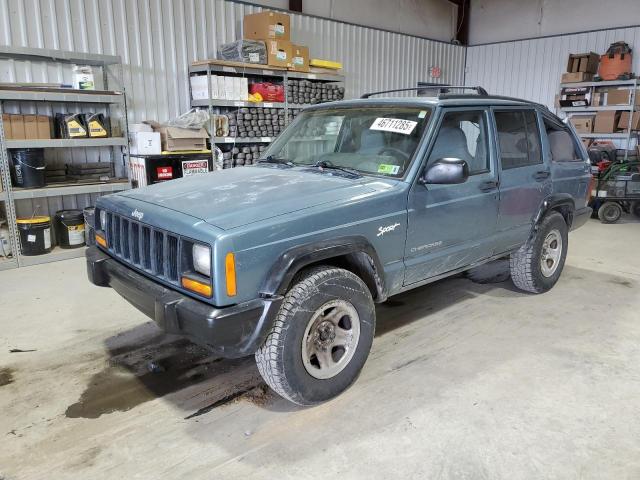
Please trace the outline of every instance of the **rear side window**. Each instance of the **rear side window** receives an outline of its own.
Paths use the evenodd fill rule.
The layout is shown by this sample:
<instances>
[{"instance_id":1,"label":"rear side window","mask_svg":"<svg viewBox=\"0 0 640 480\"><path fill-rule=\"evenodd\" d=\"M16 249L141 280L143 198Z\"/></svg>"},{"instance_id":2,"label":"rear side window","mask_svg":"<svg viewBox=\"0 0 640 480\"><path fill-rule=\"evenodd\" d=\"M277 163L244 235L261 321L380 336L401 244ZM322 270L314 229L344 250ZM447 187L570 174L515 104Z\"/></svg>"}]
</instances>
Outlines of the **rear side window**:
<instances>
[{"instance_id":1,"label":"rear side window","mask_svg":"<svg viewBox=\"0 0 640 480\"><path fill-rule=\"evenodd\" d=\"M577 147L576 143L572 134L567 127L555 124L545 119L544 124L549 143L552 159L555 162L566 162L583 161Z\"/></svg>"},{"instance_id":2,"label":"rear side window","mask_svg":"<svg viewBox=\"0 0 640 480\"><path fill-rule=\"evenodd\" d=\"M542 163L541 145L536 114L534 110L506 110L495 112L496 125L500 151L501 164L503 170L515 168L519 168Z\"/></svg>"}]
</instances>

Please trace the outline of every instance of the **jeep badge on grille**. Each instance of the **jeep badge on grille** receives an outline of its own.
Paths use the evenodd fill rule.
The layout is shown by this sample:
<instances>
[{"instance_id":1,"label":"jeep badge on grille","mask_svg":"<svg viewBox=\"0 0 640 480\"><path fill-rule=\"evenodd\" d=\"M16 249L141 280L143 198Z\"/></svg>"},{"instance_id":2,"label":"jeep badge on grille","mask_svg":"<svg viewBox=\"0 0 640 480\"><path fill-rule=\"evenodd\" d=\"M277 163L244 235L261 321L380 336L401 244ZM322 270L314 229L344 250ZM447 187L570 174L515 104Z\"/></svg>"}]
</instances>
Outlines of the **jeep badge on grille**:
<instances>
[{"instance_id":1,"label":"jeep badge on grille","mask_svg":"<svg viewBox=\"0 0 640 480\"><path fill-rule=\"evenodd\" d=\"M139 211L136 209L134 209L134 210L131 214L132 217L137 218L140 222L144 216L144 213Z\"/></svg>"}]
</instances>

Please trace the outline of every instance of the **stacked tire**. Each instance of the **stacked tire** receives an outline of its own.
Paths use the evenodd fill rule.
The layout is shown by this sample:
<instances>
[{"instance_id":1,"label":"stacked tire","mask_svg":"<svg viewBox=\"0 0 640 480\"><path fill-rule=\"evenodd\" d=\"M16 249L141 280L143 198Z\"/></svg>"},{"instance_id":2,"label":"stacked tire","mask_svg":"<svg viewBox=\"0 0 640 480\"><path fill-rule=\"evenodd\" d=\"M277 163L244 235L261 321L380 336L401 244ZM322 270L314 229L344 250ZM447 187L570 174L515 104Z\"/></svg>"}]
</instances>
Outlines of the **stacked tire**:
<instances>
[{"instance_id":1,"label":"stacked tire","mask_svg":"<svg viewBox=\"0 0 640 480\"><path fill-rule=\"evenodd\" d=\"M261 155L267 147L266 145L259 145L244 146L235 146L230 150L223 153L223 169L231 168L239 166L252 165Z\"/></svg>"},{"instance_id":2,"label":"stacked tire","mask_svg":"<svg viewBox=\"0 0 640 480\"><path fill-rule=\"evenodd\" d=\"M284 109L274 108L250 107L240 108L237 111L227 114L229 121L229 136L242 138L271 137L277 136L285 126L285 113Z\"/></svg>"},{"instance_id":3,"label":"stacked tire","mask_svg":"<svg viewBox=\"0 0 640 480\"><path fill-rule=\"evenodd\" d=\"M344 99L345 88L332 83L321 83L304 80L289 79L287 86L287 99L289 103L298 104L314 104L339 100Z\"/></svg>"}]
</instances>

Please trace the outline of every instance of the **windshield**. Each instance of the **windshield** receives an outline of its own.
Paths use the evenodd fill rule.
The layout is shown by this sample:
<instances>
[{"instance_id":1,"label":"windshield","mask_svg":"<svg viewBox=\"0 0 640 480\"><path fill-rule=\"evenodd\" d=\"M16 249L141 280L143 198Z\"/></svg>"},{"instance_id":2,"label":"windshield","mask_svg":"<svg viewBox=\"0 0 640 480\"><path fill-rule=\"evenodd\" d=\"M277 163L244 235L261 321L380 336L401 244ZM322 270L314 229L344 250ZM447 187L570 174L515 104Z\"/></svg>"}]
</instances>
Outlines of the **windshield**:
<instances>
[{"instance_id":1,"label":"windshield","mask_svg":"<svg viewBox=\"0 0 640 480\"><path fill-rule=\"evenodd\" d=\"M386 107L350 107L304 111L297 117L295 122L264 152L263 157L269 157L299 165L314 165L338 167L356 170L362 173L398 177L402 177L407 169L428 122L430 109L426 107L409 107L390 106Z\"/></svg>"}]
</instances>

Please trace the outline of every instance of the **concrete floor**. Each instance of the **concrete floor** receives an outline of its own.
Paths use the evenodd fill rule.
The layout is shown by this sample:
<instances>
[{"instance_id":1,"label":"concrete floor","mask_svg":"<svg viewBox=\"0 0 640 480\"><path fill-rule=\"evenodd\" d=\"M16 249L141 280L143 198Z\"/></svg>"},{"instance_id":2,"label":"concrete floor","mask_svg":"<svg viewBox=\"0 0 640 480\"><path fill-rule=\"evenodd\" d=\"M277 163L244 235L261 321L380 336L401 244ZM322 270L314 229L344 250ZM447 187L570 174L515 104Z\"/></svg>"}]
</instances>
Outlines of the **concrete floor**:
<instances>
[{"instance_id":1,"label":"concrete floor","mask_svg":"<svg viewBox=\"0 0 640 480\"><path fill-rule=\"evenodd\" d=\"M368 363L356 384L338 399L313 409L298 408L264 390L252 358L233 361L215 360L197 347L160 334L155 326L111 291L87 284L82 259L0 273L0 479L224 478L341 478L520 479L640 479L640 223L630 221L609 226L593 221L571 235L567 265L559 284L549 293L537 296L516 292L510 281L480 285L458 276L396 297L378 308L378 331Z\"/></svg>"}]
</instances>

